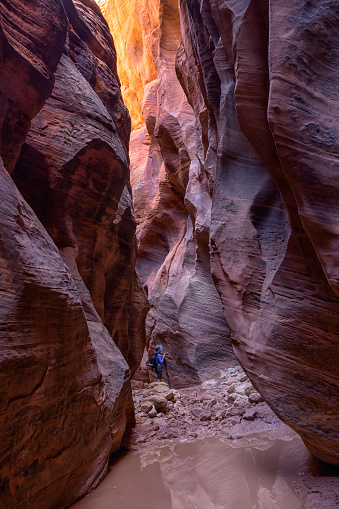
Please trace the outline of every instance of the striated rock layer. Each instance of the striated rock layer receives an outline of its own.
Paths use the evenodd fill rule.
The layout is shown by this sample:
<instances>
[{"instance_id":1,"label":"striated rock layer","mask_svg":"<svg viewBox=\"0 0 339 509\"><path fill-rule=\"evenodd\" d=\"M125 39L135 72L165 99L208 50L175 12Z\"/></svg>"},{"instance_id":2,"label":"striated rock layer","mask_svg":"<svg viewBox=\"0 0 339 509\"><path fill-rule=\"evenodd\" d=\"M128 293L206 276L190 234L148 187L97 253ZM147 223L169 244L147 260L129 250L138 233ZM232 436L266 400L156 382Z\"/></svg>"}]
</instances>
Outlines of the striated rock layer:
<instances>
[{"instance_id":1,"label":"striated rock layer","mask_svg":"<svg viewBox=\"0 0 339 509\"><path fill-rule=\"evenodd\" d=\"M36 0L29 2L15 0L0 5L1 27L0 36L2 52L0 86L2 110L0 125L1 184L0 245L1 281L0 371L1 385L0 436L0 506L7 509L20 507L51 508L68 506L95 486L106 473L109 455L119 448L127 421L134 421L129 377L138 367L145 345L144 322L148 304L134 270L136 244L127 152L130 128L129 115L122 101L116 70L116 57L112 37L98 6L91 0Z\"/></svg>"},{"instance_id":2,"label":"striated rock layer","mask_svg":"<svg viewBox=\"0 0 339 509\"><path fill-rule=\"evenodd\" d=\"M279 1L180 0L182 41L177 56L177 73L196 118L197 145L208 142L204 170L215 167L210 243L213 278L222 300L225 317L231 333L236 354L254 385L281 419L298 432L311 452L324 461L339 464L338 402L339 392L339 303L337 270L338 214L337 199L338 143L336 137L338 61L338 12L334 1L325 0L316 6L310 2L294 1L283 7Z\"/></svg>"}]
</instances>

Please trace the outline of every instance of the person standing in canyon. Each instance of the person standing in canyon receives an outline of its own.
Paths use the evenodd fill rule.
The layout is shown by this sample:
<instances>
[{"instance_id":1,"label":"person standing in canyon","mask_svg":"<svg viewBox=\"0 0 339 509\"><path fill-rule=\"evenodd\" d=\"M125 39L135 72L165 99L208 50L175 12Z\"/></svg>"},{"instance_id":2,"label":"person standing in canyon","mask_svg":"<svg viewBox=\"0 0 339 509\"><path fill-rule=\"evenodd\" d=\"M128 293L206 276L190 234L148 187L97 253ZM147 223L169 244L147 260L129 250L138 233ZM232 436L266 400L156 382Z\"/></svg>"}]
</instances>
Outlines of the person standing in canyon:
<instances>
[{"instance_id":1,"label":"person standing in canyon","mask_svg":"<svg viewBox=\"0 0 339 509\"><path fill-rule=\"evenodd\" d=\"M162 353L163 348L162 345L156 345L155 350L155 368L157 375L157 381L160 382L162 381L162 371L163 365L166 369L167 365L165 355L167 355L167 353Z\"/></svg>"},{"instance_id":2,"label":"person standing in canyon","mask_svg":"<svg viewBox=\"0 0 339 509\"><path fill-rule=\"evenodd\" d=\"M168 374L167 367L167 362L165 356L169 354L165 353L162 353L163 348L162 345L156 345L155 349L154 354L151 355L146 363L146 366L150 367L151 369L156 371L157 375L157 380L158 382L162 382L162 369L164 366L169 386L171 389L171 386Z\"/></svg>"}]
</instances>

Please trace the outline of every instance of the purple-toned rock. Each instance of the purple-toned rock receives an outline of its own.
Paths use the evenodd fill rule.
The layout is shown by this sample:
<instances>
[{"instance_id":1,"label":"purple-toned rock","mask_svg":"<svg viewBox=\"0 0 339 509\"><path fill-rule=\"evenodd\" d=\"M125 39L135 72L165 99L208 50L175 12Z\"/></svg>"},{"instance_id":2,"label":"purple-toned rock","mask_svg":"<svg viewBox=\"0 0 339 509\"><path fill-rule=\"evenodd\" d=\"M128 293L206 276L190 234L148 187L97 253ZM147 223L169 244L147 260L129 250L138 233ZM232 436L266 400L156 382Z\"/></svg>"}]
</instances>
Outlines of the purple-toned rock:
<instances>
[{"instance_id":1,"label":"purple-toned rock","mask_svg":"<svg viewBox=\"0 0 339 509\"><path fill-rule=\"evenodd\" d=\"M130 370L135 371L142 356L145 342L144 323L147 301L134 270L136 251L135 226L129 177L127 150L130 126L129 116L121 98L113 40L99 8L93 1L49 0L21 2L15 0L0 5L1 27L0 36L2 56L0 86L2 110L0 125L1 184L0 217L1 312L0 341L1 414L0 506L7 509L17 507L45 508L66 507L95 487L106 474L109 455L119 448L127 422L133 422L134 415L130 384Z\"/></svg>"},{"instance_id":2,"label":"purple-toned rock","mask_svg":"<svg viewBox=\"0 0 339 509\"><path fill-rule=\"evenodd\" d=\"M0 6L1 25L0 30L0 49L1 53L0 76L0 88L1 92L0 101L1 108L0 131L0 152L5 166L10 173L13 169L30 126L30 121L40 110L53 89L54 79L53 74L57 66L64 47L67 30L67 19L61 0L32 0L29 4L20 0L12 0L8 2L2 2Z\"/></svg>"},{"instance_id":3,"label":"purple-toned rock","mask_svg":"<svg viewBox=\"0 0 339 509\"><path fill-rule=\"evenodd\" d=\"M212 147L217 155L211 218L211 262L213 277L222 300L226 321L230 328L236 354L252 382L279 417L299 433L308 447L319 459L339 465L337 400L339 396L338 364L339 302L337 292L337 197L335 175L338 169L338 155L335 134L338 103L334 92L339 58L336 33L337 13L334 1L324 1L314 6L309 3L295 1L284 7L278 2L253 1L205 0L201 5L195 0L181 0L180 5L182 24L182 44L177 57L178 75L197 119L202 146L208 132L209 139L218 140L217 150L210 141L206 154ZM201 114L201 96L209 113L208 122ZM197 70L194 74L186 71L190 68Z\"/></svg>"},{"instance_id":4,"label":"purple-toned rock","mask_svg":"<svg viewBox=\"0 0 339 509\"><path fill-rule=\"evenodd\" d=\"M1 439L0 483L1 507L11 508L27 505L34 508L68 505L94 487L106 473L108 457L112 446L111 427L112 404L103 383L78 290L68 268L62 260L56 247L32 210L23 199L1 163L1 199L0 230L2 239L0 253L1 275L1 345L0 354L1 404L0 431ZM121 363L122 377L116 387L118 393L123 389L123 377L128 376L127 365Z\"/></svg>"}]
</instances>

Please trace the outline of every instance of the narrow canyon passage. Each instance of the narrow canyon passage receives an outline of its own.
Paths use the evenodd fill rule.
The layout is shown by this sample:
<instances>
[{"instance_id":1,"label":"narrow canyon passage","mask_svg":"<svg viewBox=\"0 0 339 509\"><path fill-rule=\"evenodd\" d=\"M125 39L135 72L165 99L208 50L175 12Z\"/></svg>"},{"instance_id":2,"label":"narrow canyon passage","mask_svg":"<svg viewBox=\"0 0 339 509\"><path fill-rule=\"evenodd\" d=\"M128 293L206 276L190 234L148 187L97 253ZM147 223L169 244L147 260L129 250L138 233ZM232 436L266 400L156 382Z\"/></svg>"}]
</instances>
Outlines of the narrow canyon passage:
<instances>
[{"instance_id":1,"label":"narrow canyon passage","mask_svg":"<svg viewBox=\"0 0 339 509\"><path fill-rule=\"evenodd\" d=\"M0 509L59 509L67 507L133 507L142 509L149 487L156 485L164 507L205 509L339 508L339 389L338 188L339 160L338 121L339 15L336 0L292 0L286 5L274 0L5 0L0 1L0 194ZM158 344L168 353L162 384L155 384L156 376L145 363ZM127 491L132 475L139 490Z\"/></svg>"}]
</instances>

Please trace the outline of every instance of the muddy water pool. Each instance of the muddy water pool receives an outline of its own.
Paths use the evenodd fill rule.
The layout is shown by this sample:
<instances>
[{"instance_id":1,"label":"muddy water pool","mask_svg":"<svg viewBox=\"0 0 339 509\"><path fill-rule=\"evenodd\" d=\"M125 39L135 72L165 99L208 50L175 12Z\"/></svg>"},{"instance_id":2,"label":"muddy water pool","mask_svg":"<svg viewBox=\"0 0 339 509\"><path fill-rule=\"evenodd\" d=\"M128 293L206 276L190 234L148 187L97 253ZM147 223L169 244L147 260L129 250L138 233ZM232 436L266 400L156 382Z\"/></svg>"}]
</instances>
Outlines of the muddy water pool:
<instances>
[{"instance_id":1,"label":"muddy water pool","mask_svg":"<svg viewBox=\"0 0 339 509\"><path fill-rule=\"evenodd\" d=\"M123 453L110 467L108 475L98 488L74 505L71 509L264 509L301 509L306 507L320 509L339 508L335 501L339 488L338 477L329 478L333 485L328 485L330 496L322 500L320 491L314 490L314 477L311 471L314 461L298 436L291 431L277 438L274 434L256 435L230 439L213 437L198 439L194 441L173 443L165 446L156 446L140 451ZM309 479L308 491L305 483Z\"/></svg>"}]
</instances>

